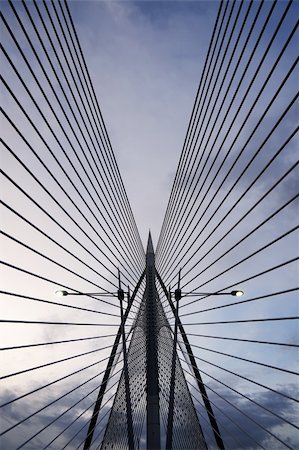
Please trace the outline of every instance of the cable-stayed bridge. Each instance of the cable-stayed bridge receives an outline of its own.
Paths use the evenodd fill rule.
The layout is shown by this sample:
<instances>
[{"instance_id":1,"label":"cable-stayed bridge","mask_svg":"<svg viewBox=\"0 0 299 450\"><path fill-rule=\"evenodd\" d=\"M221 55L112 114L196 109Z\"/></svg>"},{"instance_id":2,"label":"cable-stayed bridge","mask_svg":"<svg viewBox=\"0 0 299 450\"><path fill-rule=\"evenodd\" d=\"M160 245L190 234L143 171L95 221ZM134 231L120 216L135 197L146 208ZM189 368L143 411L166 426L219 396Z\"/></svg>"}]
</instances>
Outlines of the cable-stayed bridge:
<instances>
[{"instance_id":1,"label":"cable-stayed bridge","mask_svg":"<svg viewBox=\"0 0 299 450\"><path fill-rule=\"evenodd\" d=\"M108 134L80 38L77 19L72 12L73 4L65 1L2 2L2 76L1 215L2 219L1 332L1 449L228 449L298 449L298 272L298 224L297 51L298 3L291 1L219 2L193 107L157 245L150 236L144 248Z\"/></svg>"}]
</instances>

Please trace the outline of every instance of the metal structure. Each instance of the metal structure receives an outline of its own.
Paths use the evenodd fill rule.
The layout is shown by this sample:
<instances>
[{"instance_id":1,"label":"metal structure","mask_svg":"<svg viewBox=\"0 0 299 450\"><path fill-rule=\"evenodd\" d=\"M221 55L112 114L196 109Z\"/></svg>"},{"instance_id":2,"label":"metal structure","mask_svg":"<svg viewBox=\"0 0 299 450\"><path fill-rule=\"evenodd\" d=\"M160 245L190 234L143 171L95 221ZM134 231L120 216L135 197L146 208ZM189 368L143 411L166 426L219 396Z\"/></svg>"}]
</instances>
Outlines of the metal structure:
<instances>
[{"instance_id":1,"label":"metal structure","mask_svg":"<svg viewBox=\"0 0 299 450\"><path fill-rule=\"evenodd\" d=\"M6 0L1 2L2 72L3 104L1 128L1 260L0 325L1 338L0 447L4 450L183 450L298 449L298 369L296 365L298 350L298 183L297 135L298 131L298 54L298 1L264 1L170 2L159 20L159 38L163 32L162 19L176 7L179 33L206 47L199 84L155 251L150 235L146 250L141 239L103 117L86 56L96 59L106 42L115 44L122 39L97 41L93 30L110 33L107 2L90 3L86 9L66 0ZM159 6L158 1L152 11L151 4L134 14L120 14L112 27L142 18L146 33ZM97 84L110 82L104 64L97 73ZM108 67L118 76L123 76L117 57ZM174 82L165 81L165 90L175 85L176 75L167 73ZM135 69L122 58L126 75ZM155 41L152 34L138 45ZM185 80L181 78L177 88L182 91ZM211 30L211 41L206 40L207 30ZM175 103L177 92L169 92ZM194 53L186 48L185 58ZM171 126L176 126L174 109Z\"/></svg>"},{"instance_id":2,"label":"metal structure","mask_svg":"<svg viewBox=\"0 0 299 450\"><path fill-rule=\"evenodd\" d=\"M177 333L178 321L172 337L172 331L157 292L156 284L157 276L152 238L149 233L146 255L146 263L145 278L146 282L144 296L133 326L133 334L128 351L127 362L124 367L115 397L101 447L103 450L139 448L139 443L142 438L146 441L146 448L153 450L164 448L171 449L207 449L204 438L181 366L177 356ZM85 443L85 449L90 448L93 433L89 429ZM167 424L167 433L162 433L162 425ZM104 391L101 386L101 397ZM178 302L178 290L176 296Z\"/></svg>"}]
</instances>

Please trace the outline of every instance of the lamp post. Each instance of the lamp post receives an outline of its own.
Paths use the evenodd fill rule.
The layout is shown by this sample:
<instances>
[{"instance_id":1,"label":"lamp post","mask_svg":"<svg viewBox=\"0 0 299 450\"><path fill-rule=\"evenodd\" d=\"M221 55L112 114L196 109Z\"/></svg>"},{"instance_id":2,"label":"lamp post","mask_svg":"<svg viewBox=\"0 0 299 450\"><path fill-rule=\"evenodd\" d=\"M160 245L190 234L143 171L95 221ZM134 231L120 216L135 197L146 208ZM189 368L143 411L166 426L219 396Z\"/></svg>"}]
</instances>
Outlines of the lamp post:
<instances>
[{"instance_id":1,"label":"lamp post","mask_svg":"<svg viewBox=\"0 0 299 450\"><path fill-rule=\"evenodd\" d=\"M127 300L129 305L130 299L130 293L129 286L127 292L124 291L121 286L121 281L120 272L118 269L118 291L114 293L104 292L70 292L66 290L56 290L55 295L59 297L72 296L103 296L114 297L118 298L120 305L120 317L121 321L119 333L122 339L123 358L126 401L127 423L128 442L128 446L129 450L134 450L134 437L133 430L132 411L130 393L130 386L128 366L126 343L125 328L125 324L126 316L123 305L123 302L125 298L125 294L127 294ZM93 433L94 425L93 426L91 436L88 435L85 444L85 448L89 448L91 441Z\"/></svg>"},{"instance_id":2,"label":"lamp post","mask_svg":"<svg viewBox=\"0 0 299 450\"><path fill-rule=\"evenodd\" d=\"M178 285L175 291L175 298L176 302L175 311L175 317L174 334L173 343L172 358L171 375L170 382L169 405L168 418L167 425L166 446L166 450L172 450L173 440L173 416L174 412L175 390L175 381L176 365L176 361L177 353L176 355L177 345L178 326L179 312L179 302L181 298L181 291L180 287L181 271L179 271L178 281Z\"/></svg>"},{"instance_id":3,"label":"lamp post","mask_svg":"<svg viewBox=\"0 0 299 450\"><path fill-rule=\"evenodd\" d=\"M119 296L117 292L113 293L105 292L71 292L64 290L56 290L55 293L56 296L61 297L72 295L73 296L100 296L115 297Z\"/></svg>"},{"instance_id":4,"label":"lamp post","mask_svg":"<svg viewBox=\"0 0 299 450\"><path fill-rule=\"evenodd\" d=\"M121 284L120 271L118 271L118 279L119 283L118 294L118 298L120 302L121 326L122 341L123 351L124 379L125 383L126 403L127 423L128 442L128 446L129 450L134 450L134 437L132 415L132 411L130 391L130 386L128 366L127 356L126 341L124 321L124 312L123 308L124 292L122 288L121 289ZM129 301L129 289L128 291L128 303Z\"/></svg>"},{"instance_id":5,"label":"lamp post","mask_svg":"<svg viewBox=\"0 0 299 450\"><path fill-rule=\"evenodd\" d=\"M226 292L189 292L191 293L185 292L181 292L182 297L203 296L211 296L211 295L215 296L224 295L228 295L240 297L244 295L244 291L240 290L232 290L234 291Z\"/></svg>"},{"instance_id":6,"label":"lamp post","mask_svg":"<svg viewBox=\"0 0 299 450\"><path fill-rule=\"evenodd\" d=\"M171 294L174 294L176 301L180 300L184 296L199 296L222 295L229 295L239 297L245 294L242 290L234 290L230 292L219 292L213 293L209 292L183 292L179 289L172 291L167 289L159 273L156 270L156 275L164 294L168 300L176 322L184 343L187 353L189 356L190 363L198 388L202 395L203 402L206 409L218 448L221 450L225 449L217 421L204 384L195 358L193 354L193 351L183 325L179 317L178 310L178 303L175 307L175 305L171 298ZM179 273L179 282L181 277L181 273Z\"/></svg>"}]
</instances>

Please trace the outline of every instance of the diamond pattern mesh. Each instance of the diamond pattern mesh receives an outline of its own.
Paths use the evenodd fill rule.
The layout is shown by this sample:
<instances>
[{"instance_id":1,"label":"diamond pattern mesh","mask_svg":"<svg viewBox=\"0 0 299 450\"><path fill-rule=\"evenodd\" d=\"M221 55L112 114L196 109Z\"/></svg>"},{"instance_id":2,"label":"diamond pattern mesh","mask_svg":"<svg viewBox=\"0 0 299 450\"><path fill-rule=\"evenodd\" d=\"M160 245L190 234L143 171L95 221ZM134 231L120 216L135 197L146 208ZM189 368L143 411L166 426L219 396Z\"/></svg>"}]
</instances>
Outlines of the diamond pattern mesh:
<instances>
[{"instance_id":1,"label":"diamond pattern mesh","mask_svg":"<svg viewBox=\"0 0 299 450\"><path fill-rule=\"evenodd\" d=\"M139 448L140 437L145 437L146 405L146 312L145 299L140 307L128 351L128 366L129 374L135 448ZM180 362L177 356L176 360L174 413L173 420L173 450L199 450L207 448ZM161 448L165 448L171 373L173 342L172 334L160 300L157 298L158 313L157 322L159 330L158 339L159 393L161 430ZM101 447L102 450L117 450L128 449L126 413L126 402L124 374L122 374L112 408Z\"/></svg>"}]
</instances>

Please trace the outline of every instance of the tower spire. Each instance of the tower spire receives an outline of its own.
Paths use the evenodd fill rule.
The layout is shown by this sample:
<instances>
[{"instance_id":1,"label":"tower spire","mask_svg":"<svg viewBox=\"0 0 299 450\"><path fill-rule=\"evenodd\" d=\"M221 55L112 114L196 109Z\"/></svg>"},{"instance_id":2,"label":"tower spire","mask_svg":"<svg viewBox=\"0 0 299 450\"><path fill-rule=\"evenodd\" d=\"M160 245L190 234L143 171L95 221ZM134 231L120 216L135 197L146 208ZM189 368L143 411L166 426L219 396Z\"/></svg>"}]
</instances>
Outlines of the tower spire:
<instances>
[{"instance_id":1,"label":"tower spire","mask_svg":"<svg viewBox=\"0 0 299 450\"><path fill-rule=\"evenodd\" d=\"M147 246L147 250L146 253L149 254L154 254L154 250L152 241L151 232L149 231Z\"/></svg>"}]
</instances>

